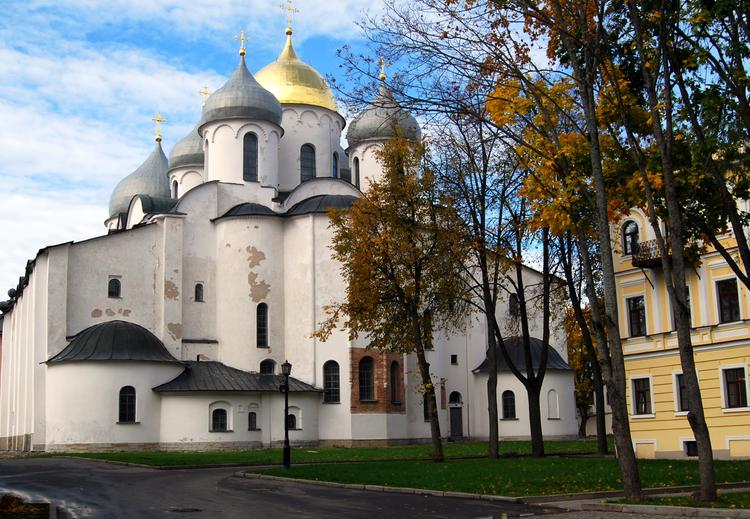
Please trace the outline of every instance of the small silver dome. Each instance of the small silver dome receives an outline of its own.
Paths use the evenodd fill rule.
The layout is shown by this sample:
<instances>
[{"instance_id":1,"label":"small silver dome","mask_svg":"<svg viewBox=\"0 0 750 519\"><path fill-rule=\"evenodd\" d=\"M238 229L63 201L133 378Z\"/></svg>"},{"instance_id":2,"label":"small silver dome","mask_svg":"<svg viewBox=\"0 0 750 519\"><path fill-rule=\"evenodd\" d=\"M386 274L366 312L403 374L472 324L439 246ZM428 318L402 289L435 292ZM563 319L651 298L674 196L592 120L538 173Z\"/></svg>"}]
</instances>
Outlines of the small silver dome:
<instances>
[{"instance_id":1,"label":"small silver dome","mask_svg":"<svg viewBox=\"0 0 750 519\"><path fill-rule=\"evenodd\" d=\"M280 104L273 94L262 87L248 71L243 56L236 70L225 84L208 97L203 108L203 115L199 124L199 128L211 122L226 119L244 119L263 120L280 125L282 118L282 109Z\"/></svg>"},{"instance_id":2,"label":"small silver dome","mask_svg":"<svg viewBox=\"0 0 750 519\"><path fill-rule=\"evenodd\" d=\"M109 204L110 217L114 217L119 214L127 212L129 204L133 196L141 194L155 197L170 198L169 182L167 173L168 167L168 161L162 149L160 141L157 141L152 153L137 169L118 183L111 196Z\"/></svg>"},{"instance_id":3,"label":"small silver dome","mask_svg":"<svg viewBox=\"0 0 750 519\"><path fill-rule=\"evenodd\" d=\"M187 167L192 166L199 167L203 167L205 159L203 148L202 140L197 130L197 125L183 138L174 145L169 158L169 171L178 167Z\"/></svg>"},{"instance_id":4,"label":"small silver dome","mask_svg":"<svg viewBox=\"0 0 750 519\"><path fill-rule=\"evenodd\" d=\"M414 117L398 105L391 92L385 85L381 84L379 91L372 103L360 114L352 122L347 132L347 140L350 146L366 140L387 140L398 136L402 136L408 139L417 140L421 137L421 131L419 125Z\"/></svg>"}]
</instances>

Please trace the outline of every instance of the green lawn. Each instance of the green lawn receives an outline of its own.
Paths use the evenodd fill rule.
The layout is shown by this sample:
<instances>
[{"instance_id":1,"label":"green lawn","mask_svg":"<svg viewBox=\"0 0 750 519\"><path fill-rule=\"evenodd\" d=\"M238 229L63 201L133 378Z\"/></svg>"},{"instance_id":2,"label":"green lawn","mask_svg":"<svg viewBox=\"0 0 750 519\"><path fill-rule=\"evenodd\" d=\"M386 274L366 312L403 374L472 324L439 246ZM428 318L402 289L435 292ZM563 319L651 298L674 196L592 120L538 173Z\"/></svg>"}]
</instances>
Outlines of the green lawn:
<instances>
[{"instance_id":1,"label":"green lawn","mask_svg":"<svg viewBox=\"0 0 750 519\"><path fill-rule=\"evenodd\" d=\"M257 465L280 464L282 457L282 449L260 449L256 450L220 452L125 452L103 453L78 453L73 456L159 466L230 464ZM430 446L425 444L377 448L293 448L292 453L293 463L397 460L416 460L429 458ZM593 454L596 450L596 440L545 441L546 451L551 454ZM484 442L444 443L444 451L447 458L481 457L486 455L488 445ZM501 453L507 456L531 454L530 441L503 441L500 445Z\"/></svg>"},{"instance_id":2,"label":"green lawn","mask_svg":"<svg viewBox=\"0 0 750 519\"><path fill-rule=\"evenodd\" d=\"M698 507L721 508L729 508L746 509L750 508L750 492L734 492L730 493L720 493L718 502L694 502L691 497L687 496L663 497L652 497L646 498L638 504L675 506Z\"/></svg>"},{"instance_id":3,"label":"green lawn","mask_svg":"<svg viewBox=\"0 0 750 519\"><path fill-rule=\"evenodd\" d=\"M288 471L282 468L262 469L257 471L264 474L305 479L332 481L345 483L366 484L515 496L556 494L590 491L621 490L622 486L618 464L614 458L582 457L551 457L540 459L525 457L502 459L498 461L483 459L449 461L438 464L428 461L398 462L374 462L362 464L338 465L294 466ZM644 487L658 487L698 483L697 461L641 460L639 464ZM716 461L716 482L736 482L750 479L750 461Z\"/></svg>"}]
</instances>

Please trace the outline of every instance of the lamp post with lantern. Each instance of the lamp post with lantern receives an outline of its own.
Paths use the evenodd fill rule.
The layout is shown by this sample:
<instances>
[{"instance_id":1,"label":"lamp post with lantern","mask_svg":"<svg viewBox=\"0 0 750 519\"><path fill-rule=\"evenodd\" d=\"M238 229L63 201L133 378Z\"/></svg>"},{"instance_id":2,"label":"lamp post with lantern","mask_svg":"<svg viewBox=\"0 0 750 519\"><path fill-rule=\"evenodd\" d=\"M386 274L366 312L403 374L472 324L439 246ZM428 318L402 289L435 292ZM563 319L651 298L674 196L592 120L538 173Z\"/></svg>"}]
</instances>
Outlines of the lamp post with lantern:
<instances>
[{"instance_id":1,"label":"lamp post with lantern","mask_svg":"<svg viewBox=\"0 0 750 519\"><path fill-rule=\"evenodd\" d=\"M290 456L291 458L289 439L289 404L288 400L289 388L289 378L292 366L287 360L281 366L282 373L284 377L284 384L280 387L285 396L284 413L284 426L285 436L283 450L283 465L287 470L290 466Z\"/></svg>"}]
</instances>

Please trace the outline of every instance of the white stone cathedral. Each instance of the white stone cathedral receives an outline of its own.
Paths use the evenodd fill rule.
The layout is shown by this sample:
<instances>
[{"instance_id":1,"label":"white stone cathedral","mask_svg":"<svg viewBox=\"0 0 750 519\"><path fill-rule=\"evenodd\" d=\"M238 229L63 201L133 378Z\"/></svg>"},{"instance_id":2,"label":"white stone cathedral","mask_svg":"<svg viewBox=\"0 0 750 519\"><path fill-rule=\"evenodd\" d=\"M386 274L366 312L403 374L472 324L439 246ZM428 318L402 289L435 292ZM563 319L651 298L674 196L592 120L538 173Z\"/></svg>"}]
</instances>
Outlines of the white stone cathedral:
<instances>
[{"instance_id":1,"label":"white stone cathedral","mask_svg":"<svg viewBox=\"0 0 750 519\"><path fill-rule=\"evenodd\" d=\"M291 363L289 428L292 444L349 445L403 443L427 439L430 433L413 356L372 351L339 330L325 343L311 335L325 316L325 306L344 297L344 281L329 248L332 238L326 208L348 208L382 171L374 152L397 132L415 140L421 137L417 121L397 105L384 82L375 100L348 126L346 150L340 144L346 121L338 111L333 93L319 73L299 59L292 46L292 31L288 28L286 44L278 59L253 76L246 67L243 48L239 64L226 83L206 99L201 118L193 130L174 146L168 161L159 138L146 162L116 185L109 204L108 233L85 241L50 246L39 251L5 304L0 379L0 449L52 451L144 449L186 450L251 448L278 444L285 436L280 367L285 360ZM452 439L488 437L485 324L479 317L467 315L467 332L457 335L436 334L434 351L427 352L437 391L441 431ZM543 391L542 419L547 436L572 436L577 432L572 375L559 332L553 344ZM501 437L529 436L525 389L501 363L498 390ZM530 283L540 275L527 268ZM538 318L531 333L541 333ZM513 312L504 302L500 312Z\"/></svg>"}]
</instances>

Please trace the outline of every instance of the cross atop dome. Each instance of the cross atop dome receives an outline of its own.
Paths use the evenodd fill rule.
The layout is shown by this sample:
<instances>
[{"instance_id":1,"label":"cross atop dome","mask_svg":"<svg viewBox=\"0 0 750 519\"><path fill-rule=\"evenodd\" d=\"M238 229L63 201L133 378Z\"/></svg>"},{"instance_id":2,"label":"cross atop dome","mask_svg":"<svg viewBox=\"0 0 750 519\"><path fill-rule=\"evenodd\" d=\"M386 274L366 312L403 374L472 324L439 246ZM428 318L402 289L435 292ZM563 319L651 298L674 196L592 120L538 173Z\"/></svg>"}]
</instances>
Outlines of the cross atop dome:
<instances>
[{"instance_id":1,"label":"cross atop dome","mask_svg":"<svg viewBox=\"0 0 750 519\"><path fill-rule=\"evenodd\" d=\"M381 55L379 62L381 66L381 71L379 77L380 81L384 81L387 79L385 58Z\"/></svg>"},{"instance_id":2,"label":"cross atop dome","mask_svg":"<svg viewBox=\"0 0 750 519\"><path fill-rule=\"evenodd\" d=\"M161 133L161 123L166 122L168 121L160 116L160 111L157 111L157 113L156 117L151 118L151 122L152 121L156 123L156 135L155 139L157 142L161 142L162 138Z\"/></svg>"},{"instance_id":3,"label":"cross atop dome","mask_svg":"<svg viewBox=\"0 0 750 519\"><path fill-rule=\"evenodd\" d=\"M239 53L239 55L244 57L246 54L245 42L250 40L250 38L245 36L244 31L245 30L241 30L239 35L235 36L234 38L235 40L239 40L241 43Z\"/></svg>"},{"instance_id":4,"label":"cross atop dome","mask_svg":"<svg viewBox=\"0 0 750 519\"><path fill-rule=\"evenodd\" d=\"M287 0L285 4L280 5L281 9L286 13L287 23L287 27L286 31L287 35L291 35L292 31L293 15L299 13L299 9L294 7L291 0Z\"/></svg>"}]
</instances>

